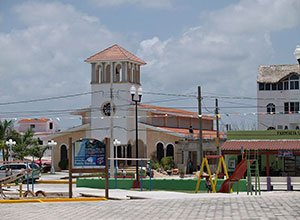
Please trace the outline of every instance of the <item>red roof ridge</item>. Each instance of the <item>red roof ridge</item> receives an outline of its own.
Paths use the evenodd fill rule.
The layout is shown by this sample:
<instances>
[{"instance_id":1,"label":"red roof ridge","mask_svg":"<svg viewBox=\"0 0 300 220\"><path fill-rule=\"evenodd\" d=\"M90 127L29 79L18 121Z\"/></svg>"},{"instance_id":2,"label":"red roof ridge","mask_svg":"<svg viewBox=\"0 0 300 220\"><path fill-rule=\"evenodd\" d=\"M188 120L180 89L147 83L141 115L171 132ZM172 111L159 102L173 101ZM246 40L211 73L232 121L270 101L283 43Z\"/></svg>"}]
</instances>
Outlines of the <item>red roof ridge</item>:
<instances>
[{"instance_id":1,"label":"red roof ridge","mask_svg":"<svg viewBox=\"0 0 300 220\"><path fill-rule=\"evenodd\" d=\"M121 60L128 59L128 60L136 62L142 65L146 64L145 61L144 61L135 55L117 44L115 44L111 46L89 57L84 61L86 62L90 62L97 61L97 59L102 60L100 59L107 60ZM105 53L109 53L109 50L112 50L115 49L117 50L117 57L113 58L110 55L114 53L109 54L105 54ZM104 56L104 58L99 56ZM116 56L115 53L114 55ZM119 53L119 58L118 56Z\"/></svg>"}]
</instances>

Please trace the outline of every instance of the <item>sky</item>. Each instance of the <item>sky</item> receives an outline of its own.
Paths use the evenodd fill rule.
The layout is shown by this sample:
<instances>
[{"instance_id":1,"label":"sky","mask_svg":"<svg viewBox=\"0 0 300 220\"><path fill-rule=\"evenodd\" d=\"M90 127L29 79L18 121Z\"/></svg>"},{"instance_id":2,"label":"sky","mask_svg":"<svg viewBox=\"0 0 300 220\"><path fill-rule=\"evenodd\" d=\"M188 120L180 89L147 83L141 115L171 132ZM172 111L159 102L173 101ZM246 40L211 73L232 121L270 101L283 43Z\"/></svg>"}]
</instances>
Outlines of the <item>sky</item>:
<instances>
[{"instance_id":1,"label":"sky","mask_svg":"<svg viewBox=\"0 0 300 220\"><path fill-rule=\"evenodd\" d=\"M83 61L88 57L114 44L118 44L145 60L147 64L142 67L141 80L144 93L143 102L156 105L181 108L197 112L197 99L178 96L149 95L152 92L166 94L186 94L197 95L197 87L201 85L203 98L203 112L213 115L214 99L218 96L222 125L228 123L239 129L254 128L256 123L256 78L259 65L280 64L295 64L294 52L296 45L300 44L300 0L186 0L84 0L47 1L43 0L0 0L0 119L47 116L59 120L62 129L79 124L78 118L68 114L69 111L90 106L90 97L86 95L57 99L50 98L85 93L90 91L90 65ZM47 99L49 100L28 102L28 100ZM16 104L11 102L26 101Z\"/></svg>"}]
</instances>

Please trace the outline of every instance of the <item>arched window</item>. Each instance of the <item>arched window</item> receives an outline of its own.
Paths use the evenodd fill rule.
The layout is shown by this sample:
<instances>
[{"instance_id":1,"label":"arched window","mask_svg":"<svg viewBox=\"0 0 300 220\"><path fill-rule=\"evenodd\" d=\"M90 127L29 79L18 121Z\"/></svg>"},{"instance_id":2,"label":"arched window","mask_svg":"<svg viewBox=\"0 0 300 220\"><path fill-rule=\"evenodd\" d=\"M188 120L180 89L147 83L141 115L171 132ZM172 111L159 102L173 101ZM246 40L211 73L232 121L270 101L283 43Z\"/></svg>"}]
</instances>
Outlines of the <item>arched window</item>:
<instances>
[{"instance_id":1,"label":"arched window","mask_svg":"<svg viewBox=\"0 0 300 220\"><path fill-rule=\"evenodd\" d=\"M160 161L161 161L161 160L164 156L164 151L163 144L162 143L158 143L156 146L157 156L157 160Z\"/></svg>"},{"instance_id":2,"label":"arched window","mask_svg":"<svg viewBox=\"0 0 300 220\"><path fill-rule=\"evenodd\" d=\"M299 76L297 75L291 75L289 79L290 81L290 88L291 90L295 90L299 89Z\"/></svg>"},{"instance_id":3,"label":"arched window","mask_svg":"<svg viewBox=\"0 0 300 220\"><path fill-rule=\"evenodd\" d=\"M288 126L285 126L284 129L287 130L288 130Z\"/></svg>"},{"instance_id":4,"label":"arched window","mask_svg":"<svg viewBox=\"0 0 300 220\"><path fill-rule=\"evenodd\" d=\"M68 158L67 149L66 145L62 145L60 149L60 157L61 161L69 159Z\"/></svg>"},{"instance_id":5,"label":"arched window","mask_svg":"<svg viewBox=\"0 0 300 220\"><path fill-rule=\"evenodd\" d=\"M267 106L267 113L270 114L275 114L275 105L273 103L269 103Z\"/></svg>"},{"instance_id":6,"label":"arched window","mask_svg":"<svg viewBox=\"0 0 300 220\"><path fill-rule=\"evenodd\" d=\"M299 126L295 126L297 127L294 129L299 130Z\"/></svg>"},{"instance_id":7,"label":"arched window","mask_svg":"<svg viewBox=\"0 0 300 220\"><path fill-rule=\"evenodd\" d=\"M166 153L167 158L169 156L173 158L174 160L174 146L172 144L168 144L167 146Z\"/></svg>"}]
</instances>

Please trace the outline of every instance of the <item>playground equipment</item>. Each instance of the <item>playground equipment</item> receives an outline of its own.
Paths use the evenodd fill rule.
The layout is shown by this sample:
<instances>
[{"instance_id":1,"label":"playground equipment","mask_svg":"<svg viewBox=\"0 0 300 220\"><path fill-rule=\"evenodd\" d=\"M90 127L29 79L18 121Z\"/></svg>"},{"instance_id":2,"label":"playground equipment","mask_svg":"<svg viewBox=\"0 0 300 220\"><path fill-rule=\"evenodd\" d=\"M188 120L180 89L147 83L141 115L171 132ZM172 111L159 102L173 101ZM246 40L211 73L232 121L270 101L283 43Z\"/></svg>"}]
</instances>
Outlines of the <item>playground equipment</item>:
<instances>
[{"instance_id":1,"label":"playground equipment","mask_svg":"<svg viewBox=\"0 0 300 220\"><path fill-rule=\"evenodd\" d=\"M257 194L261 195L260 184L259 168L258 157L258 150L255 150L253 154L252 155L250 150L247 150L246 152L247 164L247 195L251 194L252 196L254 190L256 196ZM254 171L254 178L255 184L254 183L254 188L253 190L252 180L252 171ZM253 167L252 165L253 163Z\"/></svg>"},{"instance_id":2,"label":"playground equipment","mask_svg":"<svg viewBox=\"0 0 300 220\"><path fill-rule=\"evenodd\" d=\"M247 195L251 194L252 195L253 188L252 181L252 171L254 171L255 181L255 186L254 191L255 189L255 195L257 195L257 191L258 192L260 196L260 187L259 170L258 157L258 153L257 149L252 155L250 150L246 150L246 156L245 158L243 154L243 157L240 163L238 164L233 173L229 178L225 180L221 187L220 186L219 192L226 193L228 193L232 191L232 187L235 182L237 182L238 183L240 179L244 177L245 172L247 171Z\"/></svg>"},{"instance_id":3,"label":"playground equipment","mask_svg":"<svg viewBox=\"0 0 300 220\"><path fill-rule=\"evenodd\" d=\"M212 188L212 192L216 192L216 184L221 170L221 166L223 167L223 171L226 176L226 180L227 179L229 178L227 169L223 156L217 155L208 155L203 158L199 174L195 192L198 193L198 192L200 185L201 178L203 173L204 167L206 167L210 183L211 183ZM218 159L218 164L216 172L215 179L213 179L210 167L208 161L210 159Z\"/></svg>"}]
</instances>

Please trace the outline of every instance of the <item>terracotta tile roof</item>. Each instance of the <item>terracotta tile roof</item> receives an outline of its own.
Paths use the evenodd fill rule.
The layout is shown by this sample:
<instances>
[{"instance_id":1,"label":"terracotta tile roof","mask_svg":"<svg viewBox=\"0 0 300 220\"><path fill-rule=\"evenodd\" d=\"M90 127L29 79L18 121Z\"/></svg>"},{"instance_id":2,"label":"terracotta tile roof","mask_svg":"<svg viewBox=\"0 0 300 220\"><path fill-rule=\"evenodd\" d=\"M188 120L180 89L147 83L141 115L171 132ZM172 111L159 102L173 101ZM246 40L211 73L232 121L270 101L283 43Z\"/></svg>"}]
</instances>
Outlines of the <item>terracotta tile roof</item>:
<instances>
[{"instance_id":1,"label":"terracotta tile roof","mask_svg":"<svg viewBox=\"0 0 300 220\"><path fill-rule=\"evenodd\" d=\"M144 61L125 49L116 44L110 47L91 56L84 61L90 63L98 61L131 61L137 63L141 65L145 65L146 64L145 61Z\"/></svg>"},{"instance_id":2,"label":"terracotta tile roof","mask_svg":"<svg viewBox=\"0 0 300 220\"><path fill-rule=\"evenodd\" d=\"M221 149L224 150L241 150L242 145L244 150L250 149L248 150L300 150L300 140L228 140L222 145Z\"/></svg>"},{"instance_id":3,"label":"terracotta tile roof","mask_svg":"<svg viewBox=\"0 0 300 220\"><path fill-rule=\"evenodd\" d=\"M27 119L22 119L17 122L19 123L41 123L50 121L50 119L46 118L25 118Z\"/></svg>"},{"instance_id":4,"label":"terracotta tile roof","mask_svg":"<svg viewBox=\"0 0 300 220\"><path fill-rule=\"evenodd\" d=\"M260 66L258 71L257 82L262 83L274 83L278 82L285 77L286 77L292 73L296 73L300 74L300 70L299 65L293 64L295 65L274 65L264 66Z\"/></svg>"},{"instance_id":5,"label":"terracotta tile roof","mask_svg":"<svg viewBox=\"0 0 300 220\"><path fill-rule=\"evenodd\" d=\"M158 128L169 131L169 132L176 133L183 135L190 135L189 130L189 129L180 128L162 127L158 127ZM216 131L203 130L202 133L203 139L212 139L216 138ZM193 137L195 138L199 138L199 130L195 129L194 130ZM224 133L222 132L220 132L220 138L223 139L224 137Z\"/></svg>"},{"instance_id":6,"label":"terracotta tile roof","mask_svg":"<svg viewBox=\"0 0 300 220\"><path fill-rule=\"evenodd\" d=\"M156 106L144 104L141 104L140 107L149 111L155 114L170 114L170 115L186 117L198 118L198 113L184 110L172 108ZM210 120L214 120L214 117L206 115L203 115L203 119Z\"/></svg>"}]
</instances>

